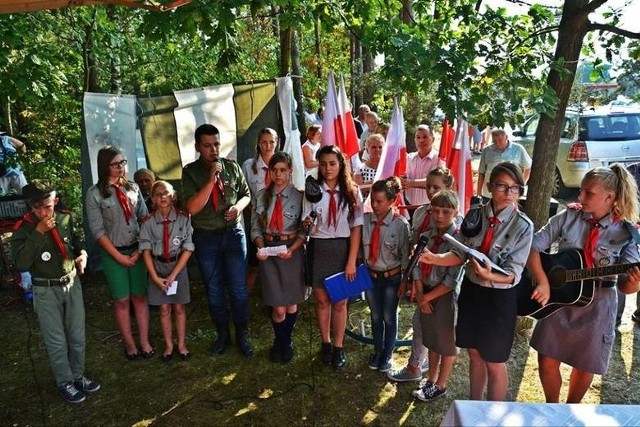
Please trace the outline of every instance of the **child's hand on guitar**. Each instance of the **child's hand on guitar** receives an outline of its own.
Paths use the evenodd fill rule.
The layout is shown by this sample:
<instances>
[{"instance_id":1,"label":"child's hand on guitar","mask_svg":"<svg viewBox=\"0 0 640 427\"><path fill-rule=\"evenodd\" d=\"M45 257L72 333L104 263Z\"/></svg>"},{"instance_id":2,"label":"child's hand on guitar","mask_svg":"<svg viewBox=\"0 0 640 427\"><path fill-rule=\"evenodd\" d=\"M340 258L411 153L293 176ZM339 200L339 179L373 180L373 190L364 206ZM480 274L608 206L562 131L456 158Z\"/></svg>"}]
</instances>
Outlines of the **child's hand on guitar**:
<instances>
[{"instance_id":1,"label":"child's hand on guitar","mask_svg":"<svg viewBox=\"0 0 640 427\"><path fill-rule=\"evenodd\" d=\"M544 282L540 281L537 284L532 293L531 298L540 304L540 305L545 306L549 300L550 296L550 287L549 283L546 279Z\"/></svg>"}]
</instances>

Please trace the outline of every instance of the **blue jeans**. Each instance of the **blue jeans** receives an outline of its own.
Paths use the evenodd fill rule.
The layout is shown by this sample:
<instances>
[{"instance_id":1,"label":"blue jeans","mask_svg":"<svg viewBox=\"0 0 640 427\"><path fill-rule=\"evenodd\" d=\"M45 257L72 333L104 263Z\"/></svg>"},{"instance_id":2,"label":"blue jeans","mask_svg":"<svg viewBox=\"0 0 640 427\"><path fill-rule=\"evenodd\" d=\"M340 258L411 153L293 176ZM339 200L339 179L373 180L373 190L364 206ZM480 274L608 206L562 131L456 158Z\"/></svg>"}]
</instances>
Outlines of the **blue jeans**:
<instances>
[{"instance_id":1,"label":"blue jeans","mask_svg":"<svg viewBox=\"0 0 640 427\"><path fill-rule=\"evenodd\" d=\"M202 277L206 290L210 316L217 326L227 325L229 321L229 315L225 293L229 295L232 316L236 327L246 327L249 319L248 294L246 279L247 259L246 239L244 229L238 224L226 232L215 232L198 229L194 229L193 236L195 251Z\"/></svg>"},{"instance_id":2,"label":"blue jeans","mask_svg":"<svg viewBox=\"0 0 640 427\"><path fill-rule=\"evenodd\" d=\"M391 278L381 278L373 280L374 286L370 289L366 291L366 297L371 313L372 332L375 352L383 354L385 360L391 357L395 345L398 327L398 316L397 312L399 301L397 293L400 283L401 275L397 275Z\"/></svg>"}]
</instances>

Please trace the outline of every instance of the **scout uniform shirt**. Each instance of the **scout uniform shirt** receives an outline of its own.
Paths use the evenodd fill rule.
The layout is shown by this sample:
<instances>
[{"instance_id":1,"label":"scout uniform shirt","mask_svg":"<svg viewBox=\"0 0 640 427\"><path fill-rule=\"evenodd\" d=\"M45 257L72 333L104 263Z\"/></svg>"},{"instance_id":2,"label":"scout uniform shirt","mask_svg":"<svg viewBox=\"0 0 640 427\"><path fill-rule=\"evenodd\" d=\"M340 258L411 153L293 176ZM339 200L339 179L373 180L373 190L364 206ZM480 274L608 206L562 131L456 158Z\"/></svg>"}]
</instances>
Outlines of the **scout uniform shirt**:
<instances>
[{"instance_id":1,"label":"scout uniform shirt","mask_svg":"<svg viewBox=\"0 0 640 427\"><path fill-rule=\"evenodd\" d=\"M496 264L505 270L515 275L513 284L491 282L483 279L476 275L472 268L466 268L466 275L472 282L484 287L497 288L510 288L519 283L523 269L527 261L531 245L533 233L533 224L526 215L522 213L513 205L509 205L500 212L497 219L501 222L495 225L493 237L487 256ZM474 237L466 237L460 232L455 238L471 248L479 250L489 225L489 217L493 217L492 201L482 207L482 230ZM463 260L467 258L466 253L455 247L451 250Z\"/></svg>"},{"instance_id":2,"label":"scout uniform shirt","mask_svg":"<svg viewBox=\"0 0 640 427\"><path fill-rule=\"evenodd\" d=\"M169 258L175 260L184 251L189 251L193 252L195 248L192 239L192 229L189 216L184 212L172 208L167 218L169 221ZM139 251L150 250L153 257L161 257L163 262L172 262L164 260L164 249L163 245L164 229L163 218L160 211L156 210L142 221L140 237Z\"/></svg>"},{"instance_id":3,"label":"scout uniform shirt","mask_svg":"<svg viewBox=\"0 0 640 427\"><path fill-rule=\"evenodd\" d=\"M233 223L228 223L224 217L224 213L239 200L245 197L251 197L249 186L237 162L223 158L218 158L222 165L220 176L224 185L224 195L219 200L218 208L214 211L213 202L210 197L203 209L191 218L192 226L196 229L211 231L225 231L239 222L242 215L238 215ZM190 198L210 180L210 166L200 158L184 167L182 173L182 180L183 198L186 202Z\"/></svg>"},{"instance_id":4,"label":"scout uniform shirt","mask_svg":"<svg viewBox=\"0 0 640 427\"><path fill-rule=\"evenodd\" d=\"M364 209L362 196L358 188L356 191L355 200L357 205L354 210L353 216L349 221L349 208L348 203L343 203L339 192L335 194L337 205L337 210L336 225L329 226L329 211L330 195L328 186L323 182L321 186L322 194L322 199L317 203L310 203L305 197L303 208L303 218L308 217L311 211L316 211L317 217L314 227L312 225L311 237L321 239L344 238L350 237L351 229L363 224ZM334 190L339 191L341 186L337 185Z\"/></svg>"},{"instance_id":5,"label":"scout uniform shirt","mask_svg":"<svg viewBox=\"0 0 640 427\"><path fill-rule=\"evenodd\" d=\"M548 223L535 233L532 244L532 248L540 252L549 250L552 243L558 243L558 251L574 248L584 248L591 226L587 221L592 218L592 214L581 211L578 206L568 208L551 218ZM594 267L602 267L615 264L634 263L640 259L638 247L624 222L616 220L610 214L598 221L600 229L596 249L593 254L594 260ZM615 280L616 276L613 276L602 280Z\"/></svg>"},{"instance_id":6,"label":"scout uniform shirt","mask_svg":"<svg viewBox=\"0 0 640 427\"><path fill-rule=\"evenodd\" d=\"M140 230L139 221L149 214L142 195L137 184L130 182L131 190L126 190L121 186L126 195L134 216L129 222L126 221L124 213L113 188L109 189L110 195L106 198L101 195L99 188L95 185L89 188L86 198L86 210L87 218L92 235L97 240L105 234L116 248L121 248L130 246L137 243Z\"/></svg>"},{"instance_id":7,"label":"scout uniform shirt","mask_svg":"<svg viewBox=\"0 0 640 427\"><path fill-rule=\"evenodd\" d=\"M428 277L423 277L422 273L424 264L418 263L411 273L413 280L421 280L424 285L424 291L425 293L434 288L441 283L453 290L454 295L458 296L460 290L462 266L440 266L432 265ZM428 241L427 248L431 249L435 245L434 236L440 234L435 226L420 235L428 237ZM451 250L453 245L445 240L438 247L437 253L445 253ZM454 222L445 233L454 236L456 235L456 225Z\"/></svg>"},{"instance_id":8,"label":"scout uniform shirt","mask_svg":"<svg viewBox=\"0 0 640 427\"><path fill-rule=\"evenodd\" d=\"M369 259L371 251L371 237L376 224L377 219L375 213L365 213L364 218L362 238L364 258L369 268L379 272L390 270L400 265L404 269L408 264L408 259L410 242L408 221L403 217L394 213L391 208L382 221L377 259L374 265L369 265Z\"/></svg>"},{"instance_id":9,"label":"scout uniform shirt","mask_svg":"<svg viewBox=\"0 0 640 427\"><path fill-rule=\"evenodd\" d=\"M51 231L42 234L36 231L37 224L41 221L30 211L23 218L17 225L12 237L11 246L13 250L16 267L20 270L29 270L34 280L40 279L59 279L66 275L75 275L75 259L81 252L78 238L74 235L71 215L69 213L55 212L56 229L60 237L60 241L67 256L64 257Z\"/></svg>"},{"instance_id":10,"label":"scout uniform shirt","mask_svg":"<svg viewBox=\"0 0 640 427\"><path fill-rule=\"evenodd\" d=\"M242 165L242 171L249 187L251 193L252 201L253 202L257 196L258 193L266 187L266 177L269 173L268 165L265 163L261 155L259 155L256 164L256 172L255 174L252 167L254 160L253 158L247 159Z\"/></svg>"},{"instance_id":11,"label":"scout uniform shirt","mask_svg":"<svg viewBox=\"0 0 640 427\"><path fill-rule=\"evenodd\" d=\"M270 228L270 223L278 194L274 187L272 191L272 196L268 208L264 203L264 196L266 189L261 190L257 195L255 202L251 219L251 240L255 241L258 237L262 238L264 234L287 235L297 234L304 239L304 234L300 229L302 206L302 199L303 195L290 183L280 194L283 213L283 230L272 232ZM261 224L260 219L266 211L266 225Z\"/></svg>"}]
</instances>

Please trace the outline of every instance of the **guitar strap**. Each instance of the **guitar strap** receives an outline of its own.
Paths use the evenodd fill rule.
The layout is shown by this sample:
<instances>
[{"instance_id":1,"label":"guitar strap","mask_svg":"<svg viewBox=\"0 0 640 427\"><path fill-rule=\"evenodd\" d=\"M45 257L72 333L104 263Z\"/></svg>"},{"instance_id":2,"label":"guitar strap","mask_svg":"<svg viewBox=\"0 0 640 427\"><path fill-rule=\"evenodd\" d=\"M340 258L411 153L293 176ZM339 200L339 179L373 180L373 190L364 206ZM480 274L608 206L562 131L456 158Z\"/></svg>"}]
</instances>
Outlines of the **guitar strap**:
<instances>
[{"instance_id":1,"label":"guitar strap","mask_svg":"<svg viewBox=\"0 0 640 427\"><path fill-rule=\"evenodd\" d=\"M626 220L622 220L625 226L633 238L636 244L640 245L640 233L634 224Z\"/></svg>"}]
</instances>

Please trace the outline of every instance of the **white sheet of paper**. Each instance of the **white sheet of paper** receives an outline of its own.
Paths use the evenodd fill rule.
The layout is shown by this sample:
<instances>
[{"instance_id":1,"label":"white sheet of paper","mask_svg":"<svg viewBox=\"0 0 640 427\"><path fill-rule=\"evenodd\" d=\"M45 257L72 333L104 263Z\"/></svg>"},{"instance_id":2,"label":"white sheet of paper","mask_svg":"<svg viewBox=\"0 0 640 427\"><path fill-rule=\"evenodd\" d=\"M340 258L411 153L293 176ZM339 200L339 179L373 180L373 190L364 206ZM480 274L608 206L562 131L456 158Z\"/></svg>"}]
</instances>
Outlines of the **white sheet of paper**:
<instances>
[{"instance_id":1,"label":"white sheet of paper","mask_svg":"<svg viewBox=\"0 0 640 427\"><path fill-rule=\"evenodd\" d=\"M287 251L287 249L286 245L281 245L277 246L259 248L257 252L261 254L265 254L268 256L278 256L278 254L283 253Z\"/></svg>"},{"instance_id":2,"label":"white sheet of paper","mask_svg":"<svg viewBox=\"0 0 640 427\"><path fill-rule=\"evenodd\" d=\"M177 281L173 281L169 286L167 289L166 294L169 295L175 295L177 292L178 283Z\"/></svg>"}]
</instances>

